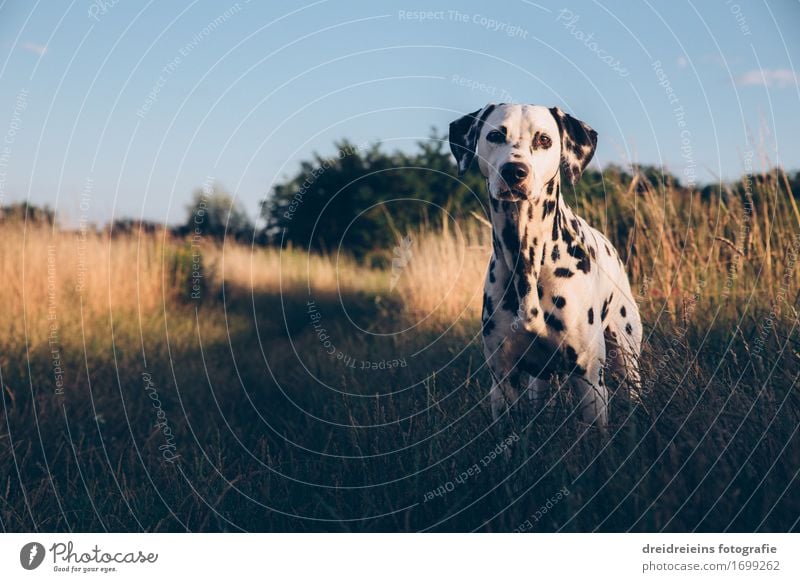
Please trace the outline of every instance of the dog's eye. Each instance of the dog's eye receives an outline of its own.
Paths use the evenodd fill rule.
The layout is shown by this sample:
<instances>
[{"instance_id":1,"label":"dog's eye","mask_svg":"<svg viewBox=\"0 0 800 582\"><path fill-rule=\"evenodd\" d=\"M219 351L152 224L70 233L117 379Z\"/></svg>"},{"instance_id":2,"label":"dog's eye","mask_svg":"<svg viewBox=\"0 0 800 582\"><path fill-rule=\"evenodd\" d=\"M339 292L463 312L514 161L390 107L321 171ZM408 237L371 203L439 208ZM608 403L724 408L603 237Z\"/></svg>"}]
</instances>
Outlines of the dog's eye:
<instances>
[{"instance_id":1,"label":"dog's eye","mask_svg":"<svg viewBox=\"0 0 800 582\"><path fill-rule=\"evenodd\" d=\"M486 138L488 142L495 143L501 143L505 142L505 135L501 131L493 130L487 134Z\"/></svg>"},{"instance_id":2,"label":"dog's eye","mask_svg":"<svg viewBox=\"0 0 800 582\"><path fill-rule=\"evenodd\" d=\"M545 149L551 148L552 143L551 139L548 135L542 134L538 136L535 141L534 147Z\"/></svg>"}]
</instances>

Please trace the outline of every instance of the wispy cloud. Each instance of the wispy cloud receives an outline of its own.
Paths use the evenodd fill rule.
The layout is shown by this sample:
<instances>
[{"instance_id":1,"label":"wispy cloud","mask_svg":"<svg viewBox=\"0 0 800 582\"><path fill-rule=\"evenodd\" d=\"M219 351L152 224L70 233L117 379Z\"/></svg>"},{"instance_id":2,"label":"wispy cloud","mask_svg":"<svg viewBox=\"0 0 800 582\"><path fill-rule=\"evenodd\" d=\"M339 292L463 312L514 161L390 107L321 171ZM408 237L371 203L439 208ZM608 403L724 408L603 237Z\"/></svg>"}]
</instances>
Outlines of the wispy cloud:
<instances>
[{"instance_id":1,"label":"wispy cloud","mask_svg":"<svg viewBox=\"0 0 800 582\"><path fill-rule=\"evenodd\" d=\"M682 55L678 57L677 56L676 63L677 67L681 69L682 69L688 66L688 61L686 57Z\"/></svg>"},{"instance_id":2,"label":"wispy cloud","mask_svg":"<svg viewBox=\"0 0 800 582\"><path fill-rule=\"evenodd\" d=\"M736 84L742 86L756 85L770 87L787 87L796 84L796 73L790 69L764 69L762 70L750 70L736 78Z\"/></svg>"},{"instance_id":3,"label":"wispy cloud","mask_svg":"<svg viewBox=\"0 0 800 582\"><path fill-rule=\"evenodd\" d=\"M41 56L45 54L48 46L31 42L24 42L20 45L22 49L35 54Z\"/></svg>"}]
</instances>

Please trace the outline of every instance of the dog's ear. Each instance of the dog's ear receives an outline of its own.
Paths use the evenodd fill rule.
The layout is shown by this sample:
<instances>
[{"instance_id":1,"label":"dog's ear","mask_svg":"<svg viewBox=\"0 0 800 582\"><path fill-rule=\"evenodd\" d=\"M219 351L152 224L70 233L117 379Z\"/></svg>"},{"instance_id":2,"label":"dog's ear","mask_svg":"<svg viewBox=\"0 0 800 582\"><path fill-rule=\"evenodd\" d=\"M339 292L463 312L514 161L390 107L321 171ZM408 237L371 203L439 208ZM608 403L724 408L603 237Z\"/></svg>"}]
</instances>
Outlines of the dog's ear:
<instances>
[{"instance_id":1,"label":"dog's ear","mask_svg":"<svg viewBox=\"0 0 800 582\"><path fill-rule=\"evenodd\" d=\"M470 166L475 156L478 140L484 121L495 108L495 104L489 104L483 108L462 117L450 123L449 130L449 138L451 150L456 160L458 169L458 175L463 176Z\"/></svg>"},{"instance_id":2,"label":"dog's ear","mask_svg":"<svg viewBox=\"0 0 800 582\"><path fill-rule=\"evenodd\" d=\"M557 106L550 110L558 125L561 141L561 164L567 177L573 185L577 183L586 167L591 160L595 152L597 141L597 132L585 123L561 111Z\"/></svg>"}]
</instances>

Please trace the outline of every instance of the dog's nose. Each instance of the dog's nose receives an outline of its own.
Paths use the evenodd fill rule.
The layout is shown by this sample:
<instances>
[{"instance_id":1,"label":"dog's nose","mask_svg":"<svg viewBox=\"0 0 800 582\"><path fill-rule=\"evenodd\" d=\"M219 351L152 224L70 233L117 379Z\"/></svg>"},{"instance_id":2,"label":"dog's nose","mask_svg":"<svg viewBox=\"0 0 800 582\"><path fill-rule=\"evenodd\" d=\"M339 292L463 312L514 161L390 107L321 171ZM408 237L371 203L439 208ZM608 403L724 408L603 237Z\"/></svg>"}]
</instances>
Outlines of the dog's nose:
<instances>
[{"instance_id":1,"label":"dog's nose","mask_svg":"<svg viewBox=\"0 0 800 582\"><path fill-rule=\"evenodd\" d=\"M524 180L528 175L528 170L527 166L521 163L514 162L510 162L503 165L501 169L501 175L508 185L516 184Z\"/></svg>"}]
</instances>

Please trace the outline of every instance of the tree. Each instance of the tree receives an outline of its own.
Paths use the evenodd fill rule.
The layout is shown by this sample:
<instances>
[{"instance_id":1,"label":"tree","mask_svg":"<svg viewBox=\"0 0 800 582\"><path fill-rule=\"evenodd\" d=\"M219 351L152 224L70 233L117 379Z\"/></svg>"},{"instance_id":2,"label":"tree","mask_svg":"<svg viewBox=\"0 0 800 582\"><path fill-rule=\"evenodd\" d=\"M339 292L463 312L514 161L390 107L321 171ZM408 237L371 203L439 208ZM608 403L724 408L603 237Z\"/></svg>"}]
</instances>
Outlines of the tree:
<instances>
[{"instance_id":1,"label":"tree","mask_svg":"<svg viewBox=\"0 0 800 582\"><path fill-rule=\"evenodd\" d=\"M25 222L33 224L43 224L52 225L56 224L56 218L55 211L50 208L46 205L42 207L23 201L0 207L0 220L7 222Z\"/></svg>"},{"instance_id":2,"label":"tree","mask_svg":"<svg viewBox=\"0 0 800 582\"><path fill-rule=\"evenodd\" d=\"M209 187L196 190L193 194L191 203L187 207L187 217L186 222L180 230L181 234L192 236L196 235L222 239L226 237L232 237L238 240L247 240L252 237L254 228L240 202L218 185L214 184Z\"/></svg>"},{"instance_id":3,"label":"tree","mask_svg":"<svg viewBox=\"0 0 800 582\"><path fill-rule=\"evenodd\" d=\"M276 243L291 244L307 249L334 251L340 246L359 257L380 249L387 252L410 230L424 224L441 225L449 214L458 217L466 216L470 211L487 212L483 205L483 180L475 169L462 179L457 179L457 170L450 154L447 139L432 132L431 137L418 143L418 149L415 153L384 152L377 146L359 147L346 140L336 143L337 155L325 157L315 153L312 160L302 163L297 174L272 188L271 196L261 204L266 237Z\"/></svg>"}]
</instances>

